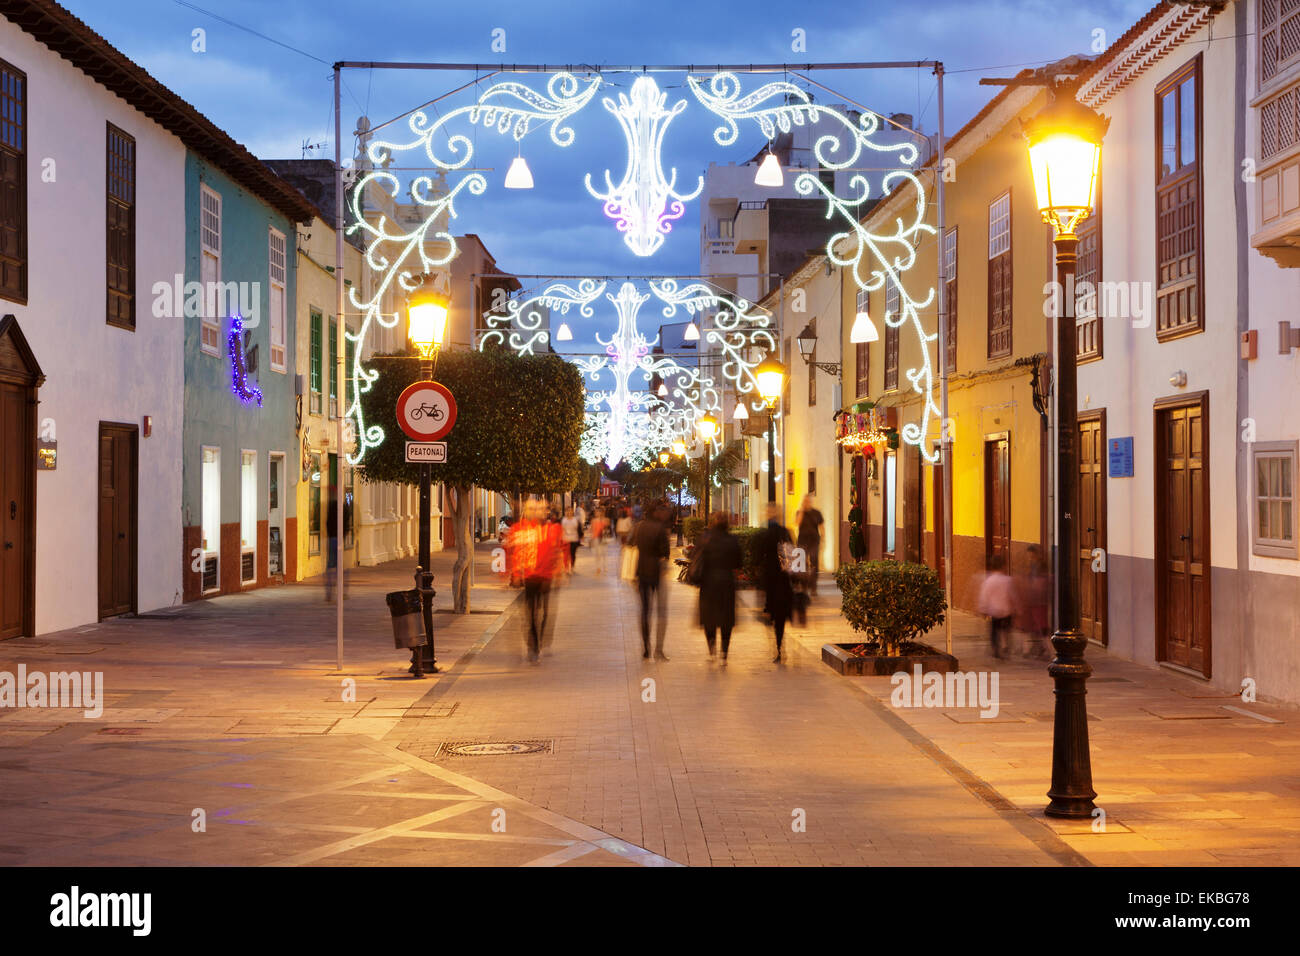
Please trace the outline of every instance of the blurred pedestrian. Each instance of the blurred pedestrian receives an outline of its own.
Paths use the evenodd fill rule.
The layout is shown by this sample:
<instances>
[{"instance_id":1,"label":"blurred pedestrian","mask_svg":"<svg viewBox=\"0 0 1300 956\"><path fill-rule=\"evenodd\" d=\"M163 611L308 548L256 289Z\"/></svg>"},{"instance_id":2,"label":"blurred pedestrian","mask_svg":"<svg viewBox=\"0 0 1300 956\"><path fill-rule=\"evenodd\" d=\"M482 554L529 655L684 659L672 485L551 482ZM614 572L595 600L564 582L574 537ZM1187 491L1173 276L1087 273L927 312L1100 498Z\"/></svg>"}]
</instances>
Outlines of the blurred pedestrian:
<instances>
[{"instance_id":1,"label":"blurred pedestrian","mask_svg":"<svg viewBox=\"0 0 1300 956\"><path fill-rule=\"evenodd\" d=\"M567 561L567 570L573 571L576 561L576 554L581 542L582 524L573 507L568 507L565 516L561 521L562 533L562 539L566 547Z\"/></svg>"},{"instance_id":2,"label":"blurred pedestrian","mask_svg":"<svg viewBox=\"0 0 1300 956\"><path fill-rule=\"evenodd\" d=\"M545 505L538 501L530 501L525 506L525 517L513 526L509 539L513 566L517 568L523 580L528 623L528 661L538 662L541 646L549 643L547 627L551 622L550 609L550 595L553 578L562 560L556 526L546 524L541 520L546 512Z\"/></svg>"},{"instance_id":3,"label":"blurred pedestrian","mask_svg":"<svg viewBox=\"0 0 1300 956\"><path fill-rule=\"evenodd\" d=\"M740 545L736 537L730 533L729 515L721 510L712 516L709 529L697 545L699 549L697 572L700 590L699 606L700 622L704 630L710 659L715 658L717 633L721 631L721 663L726 664L731 636L735 623L736 591L736 573L743 563Z\"/></svg>"},{"instance_id":4,"label":"blurred pedestrian","mask_svg":"<svg viewBox=\"0 0 1300 956\"><path fill-rule=\"evenodd\" d=\"M778 505L769 504L767 508L768 516L767 526L759 535L756 544L760 580L765 596L765 611L771 620L775 631L777 653L773 663L781 662L785 626L792 613L794 597L790 574L790 556L792 549L792 540L789 531L780 523Z\"/></svg>"},{"instance_id":5,"label":"blurred pedestrian","mask_svg":"<svg viewBox=\"0 0 1300 956\"><path fill-rule=\"evenodd\" d=\"M627 545L633 525L633 520L627 507L621 507L615 528L620 544Z\"/></svg>"},{"instance_id":6,"label":"blurred pedestrian","mask_svg":"<svg viewBox=\"0 0 1300 956\"><path fill-rule=\"evenodd\" d=\"M1017 625L1026 635L1025 655L1048 660L1053 656L1050 640L1051 626L1052 580L1042 548L1037 545L1031 545L1027 548L1028 570L1014 582L1018 615Z\"/></svg>"},{"instance_id":7,"label":"blurred pedestrian","mask_svg":"<svg viewBox=\"0 0 1300 956\"><path fill-rule=\"evenodd\" d=\"M590 528L589 541L596 567L596 573L603 574L606 566L606 544L605 540L609 527L609 521L603 507L596 507Z\"/></svg>"},{"instance_id":8,"label":"blurred pedestrian","mask_svg":"<svg viewBox=\"0 0 1300 956\"><path fill-rule=\"evenodd\" d=\"M656 627L655 660L668 662L664 649L667 620L667 588L663 582L664 573L670 554L670 549L666 524L667 508L660 503L649 508L647 516L638 522L631 536L632 544L637 549L636 576L640 602L640 620L643 645L643 659L650 659L650 631L651 601L655 604Z\"/></svg>"},{"instance_id":9,"label":"blurred pedestrian","mask_svg":"<svg viewBox=\"0 0 1300 956\"><path fill-rule=\"evenodd\" d=\"M805 552L807 565L806 592L811 597L815 597L817 592L821 539L821 530L824 523L823 515L815 506L813 496L809 494L804 496L801 506L796 515L795 522L797 530L797 546Z\"/></svg>"},{"instance_id":10,"label":"blurred pedestrian","mask_svg":"<svg viewBox=\"0 0 1300 956\"><path fill-rule=\"evenodd\" d=\"M1005 558L999 554L990 555L988 570L981 585L978 600L978 611L990 618L990 636L994 657L1001 660L1009 654L1010 629L1015 609L1015 598L1013 581L1005 571Z\"/></svg>"}]
</instances>

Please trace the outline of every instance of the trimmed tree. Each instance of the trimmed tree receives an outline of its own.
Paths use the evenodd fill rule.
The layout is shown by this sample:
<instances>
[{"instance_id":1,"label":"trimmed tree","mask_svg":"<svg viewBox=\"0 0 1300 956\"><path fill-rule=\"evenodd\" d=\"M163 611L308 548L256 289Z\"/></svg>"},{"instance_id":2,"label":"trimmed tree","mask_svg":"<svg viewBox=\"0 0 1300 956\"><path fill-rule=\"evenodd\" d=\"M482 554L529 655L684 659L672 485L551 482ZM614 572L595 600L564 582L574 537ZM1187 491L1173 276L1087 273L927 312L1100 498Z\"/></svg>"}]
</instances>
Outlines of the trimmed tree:
<instances>
[{"instance_id":1,"label":"trimmed tree","mask_svg":"<svg viewBox=\"0 0 1300 956\"><path fill-rule=\"evenodd\" d=\"M457 421L445 439L448 444L447 463L430 465L432 481L446 485L446 503L452 518L458 556L451 572L455 612L469 612L469 572L473 551L472 486L507 495L548 494L572 490L579 481L579 445L584 423L585 389L579 369L555 355L520 356L506 350L445 352L438 357L433 377L451 391L457 402ZM419 378L419 360L413 351L395 355L375 355L366 364L380 375L361 401L366 424L383 427L387 440L368 452L358 471L363 481L419 484L419 465L405 463L405 436L396 419L396 401L402 390Z\"/></svg>"}]
</instances>

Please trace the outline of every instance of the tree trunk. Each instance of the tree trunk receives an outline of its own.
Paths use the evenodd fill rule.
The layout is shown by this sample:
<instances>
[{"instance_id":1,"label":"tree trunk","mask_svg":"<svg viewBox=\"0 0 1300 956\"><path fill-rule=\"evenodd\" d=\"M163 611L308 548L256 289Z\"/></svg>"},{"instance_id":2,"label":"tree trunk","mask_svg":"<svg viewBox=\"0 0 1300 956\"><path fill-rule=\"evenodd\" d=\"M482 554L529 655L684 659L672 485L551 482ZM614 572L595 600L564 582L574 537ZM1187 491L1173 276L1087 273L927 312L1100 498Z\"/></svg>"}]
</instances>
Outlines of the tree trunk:
<instances>
[{"instance_id":1,"label":"tree trunk","mask_svg":"<svg viewBox=\"0 0 1300 956\"><path fill-rule=\"evenodd\" d=\"M451 578L454 612L458 614L468 613L470 609L470 563L473 559L474 549L472 520L473 500L469 486L458 485L448 487L447 501L450 507L453 523L453 532L456 543L457 557L453 565Z\"/></svg>"}]
</instances>

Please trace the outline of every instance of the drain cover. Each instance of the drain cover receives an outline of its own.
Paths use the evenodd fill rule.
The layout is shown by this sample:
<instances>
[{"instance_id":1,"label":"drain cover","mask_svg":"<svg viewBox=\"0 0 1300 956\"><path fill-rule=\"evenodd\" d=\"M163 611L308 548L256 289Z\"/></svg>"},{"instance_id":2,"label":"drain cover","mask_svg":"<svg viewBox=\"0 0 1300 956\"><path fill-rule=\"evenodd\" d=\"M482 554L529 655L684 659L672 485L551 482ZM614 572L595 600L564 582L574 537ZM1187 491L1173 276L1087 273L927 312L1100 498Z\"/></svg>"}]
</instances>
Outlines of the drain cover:
<instances>
[{"instance_id":1,"label":"drain cover","mask_svg":"<svg viewBox=\"0 0 1300 956\"><path fill-rule=\"evenodd\" d=\"M444 742L437 753L442 756L458 756L471 757L552 753L553 741L545 739L533 739L531 740L478 742L468 741L458 741Z\"/></svg>"}]
</instances>

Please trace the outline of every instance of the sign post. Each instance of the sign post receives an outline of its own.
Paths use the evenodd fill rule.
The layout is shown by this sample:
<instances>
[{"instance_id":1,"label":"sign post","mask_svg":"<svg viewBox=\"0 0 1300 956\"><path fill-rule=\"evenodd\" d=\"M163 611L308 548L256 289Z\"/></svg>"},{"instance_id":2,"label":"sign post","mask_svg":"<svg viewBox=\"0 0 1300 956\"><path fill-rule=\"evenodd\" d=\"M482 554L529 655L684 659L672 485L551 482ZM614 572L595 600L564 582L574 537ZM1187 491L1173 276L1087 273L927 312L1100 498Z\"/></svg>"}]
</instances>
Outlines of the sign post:
<instances>
[{"instance_id":1,"label":"sign post","mask_svg":"<svg viewBox=\"0 0 1300 956\"><path fill-rule=\"evenodd\" d=\"M399 425L410 439L406 446L406 462L420 462L419 505L419 565L417 572L422 600L426 644L413 649L412 673L420 674L419 659L415 656L424 654L424 647L428 647L429 671L437 673L432 622L433 575L430 569L431 561L431 464L446 462L447 444L438 440L450 432L456 420L457 407L453 394L443 385L431 380L432 363L422 363L425 379L406 386L396 402L396 415Z\"/></svg>"}]
</instances>

